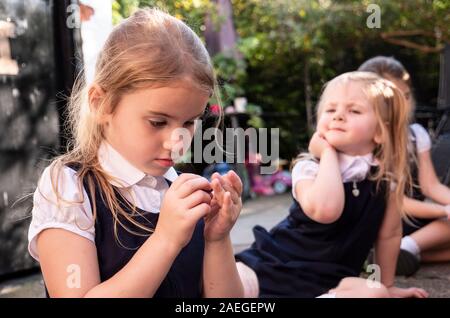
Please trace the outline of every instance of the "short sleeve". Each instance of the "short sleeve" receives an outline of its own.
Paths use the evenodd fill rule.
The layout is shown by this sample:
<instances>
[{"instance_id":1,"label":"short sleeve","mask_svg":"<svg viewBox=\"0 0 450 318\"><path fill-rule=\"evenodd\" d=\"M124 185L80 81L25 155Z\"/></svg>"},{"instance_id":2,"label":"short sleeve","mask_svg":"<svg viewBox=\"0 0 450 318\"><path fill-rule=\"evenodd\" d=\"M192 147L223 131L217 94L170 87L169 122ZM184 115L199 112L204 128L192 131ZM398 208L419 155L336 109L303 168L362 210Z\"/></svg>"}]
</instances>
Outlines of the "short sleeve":
<instances>
[{"instance_id":1,"label":"short sleeve","mask_svg":"<svg viewBox=\"0 0 450 318\"><path fill-rule=\"evenodd\" d=\"M56 184L56 171L51 174L49 165L44 171L38 183L38 185L33 197L32 219L28 233L28 249L31 256L39 262L39 257L36 244L37 237L43 230L51 228L57 228L66 230L86 238L95 243L95 230L91 206L86 192L83 187L80 188L77 175L75 171L65 166L60 169ZM51 181L53 177L55 187L57 185L59 197L55 194L54 187Z\"/></svg>"},{"instance_id":2,"label":"short sleeve","mask_svg":"<svg viewBox=\"0 0 450 318\"><path fill-rule=\"evenodd\" d=\"M318 173L319 168L319 164L315 161L311 160L300 160L295 164L293 169L292 170L292 193L295 199L296 199L295 188L296 183L301 180L314 180L316 177Z\"/></svg>"},{"instance_id":3,"label":"short sleeve","mask_svg":"<svg viewBox=\"0 0 450 318\"><path fill-rule=\"evenodd\" d=\"M416 148L418 153L429 151L431 148L431 139L428 133L424 127L419 124L415 123L410 126L414 133L416 141Z\"/></svg>"}]
</instances>

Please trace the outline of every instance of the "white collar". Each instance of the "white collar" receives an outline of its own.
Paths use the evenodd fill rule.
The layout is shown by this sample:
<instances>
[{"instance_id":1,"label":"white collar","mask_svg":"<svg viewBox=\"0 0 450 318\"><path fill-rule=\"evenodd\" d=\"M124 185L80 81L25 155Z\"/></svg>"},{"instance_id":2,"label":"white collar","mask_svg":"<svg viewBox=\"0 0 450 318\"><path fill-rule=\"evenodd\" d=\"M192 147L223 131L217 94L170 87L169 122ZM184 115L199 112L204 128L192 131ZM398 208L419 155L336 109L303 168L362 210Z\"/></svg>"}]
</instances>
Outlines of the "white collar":
<instances>
[{"instance_id":1,"label":"white collar","mask_svg":"<svg viewBox=\"0 0 450 318\"><path fill-rule=\"evenodd\" d=\"M155 177L146 174L134 166L128 161L116 150L108 143L105 140L100 146L98 152L98 160L103 170L117 180L116 182L112 181L111 183L116 186L121 188L133 186L146 177L155 178ZM178 175L173 167L172 167L162 176L172 182L178 177Z\"/></svg>"},{"instance_id":2,"label":"white collar","mask_svg":"<svg viewBox=\"0 0 450 318\"><path fill-rule=\"evenodd\" d=\"M340 171L344 182L353 181L360 181L366 178L367 175L370 171L371 167L379 165L378 161L374 157L372 153L360 156L353 156L342 153L339 153L338 155Z\"/></svg>"},{"instance_id":3,"label":"white collar","mask_svg":"<svg viewBox=\"0 0 450 318\"><path fill-rule=\"evenodd\" d=\"M378 162L375 157L374 159L373 153L369 153L365 155L360 155L354 156L342 153L338 154L340 169L342 171L344 171L351 167L355 162L360 162L362 161L366 163L371 166L378 166Z\"/></svg>"}]
</instances>

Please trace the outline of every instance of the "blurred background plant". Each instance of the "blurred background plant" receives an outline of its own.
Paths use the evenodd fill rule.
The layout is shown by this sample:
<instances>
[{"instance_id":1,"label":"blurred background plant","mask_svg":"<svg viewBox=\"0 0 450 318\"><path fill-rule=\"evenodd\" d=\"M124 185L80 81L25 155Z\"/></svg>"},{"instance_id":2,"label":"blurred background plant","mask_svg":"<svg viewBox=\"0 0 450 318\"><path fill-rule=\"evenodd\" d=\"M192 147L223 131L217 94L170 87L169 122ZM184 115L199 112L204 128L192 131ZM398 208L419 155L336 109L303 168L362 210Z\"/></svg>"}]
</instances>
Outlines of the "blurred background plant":
<instances>
[{"instance_id":1,"label":"blurred background plant","mask_svg":"<svg viewBox=\"0 0 450 318\"><path fill-rule=\"evenodd\" d=\"M179 1L137 0L114 0L114 19L116 23L140 6L157 6L185 21L204 39L211 25L215 32L227 21L226 11L219 5L229 1L232 8L232 20L236 34L236 54L217 52L211 54L221 87L221 97L224 106L231 105L235 97L245 96L249 102L247 110L254 111L250 123L254 126L280 127L280 155L284 158L292 158L301 148L305 148L308 140L314 129L314 107L324 83L340 73L354 70L365 60L376 55L394 56L403 62L412 75L416 98L419 106L436 107L439 73L439 51L450 38L450 0L433 0L401 1L383 0L375 1L380 9L380 28L369 28L367 21L372 12L367 8L375 2L371 0L356 1L352 0L276 0L183 0Z\"/></svg>"}]
</instances>

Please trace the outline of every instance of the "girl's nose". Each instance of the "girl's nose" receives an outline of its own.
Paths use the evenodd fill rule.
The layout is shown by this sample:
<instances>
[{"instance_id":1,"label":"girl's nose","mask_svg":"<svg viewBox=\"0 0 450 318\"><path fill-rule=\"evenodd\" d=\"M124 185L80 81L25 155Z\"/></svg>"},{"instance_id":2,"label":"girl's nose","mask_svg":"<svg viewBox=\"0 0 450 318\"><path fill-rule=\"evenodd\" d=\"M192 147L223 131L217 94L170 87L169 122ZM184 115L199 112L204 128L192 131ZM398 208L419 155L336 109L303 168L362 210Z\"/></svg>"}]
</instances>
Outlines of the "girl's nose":
<instances>
[{"instance_id":1,"label":"girl's nose","mask_svg":"<svg viewBox=\"0 0 450 318\"><path fill-rule=\"evenodd\" d=\"M175 129L165 140L163 143L163 148L166 150L170 151L173 155L177 156L178 153L178 157L179 156L185 152L189 147L192 139L189 131L185 129Z\"/></svg>"},{"instance_id":2,"label":"girl's nose","mask_svg":"<svg viewBox=\"0 0 450 318\"><path fill-rule=\"evenodd\" d=\"M335 111L333 118L333 120L341 121L344 120L344 114L340 111Z\"/></svg>"},{"instance_id":3,"label":"girl's nose","mask_svg":"<svg viewBox=\"0 0 450 318\"><path fill-rule=\"evenodd\" d=\"M171 151L173 147L174 143L172 140L168 139L169 140L165 140L163 143L163 147L166 151L167 150Z\"/></svg>"}]
</instances>

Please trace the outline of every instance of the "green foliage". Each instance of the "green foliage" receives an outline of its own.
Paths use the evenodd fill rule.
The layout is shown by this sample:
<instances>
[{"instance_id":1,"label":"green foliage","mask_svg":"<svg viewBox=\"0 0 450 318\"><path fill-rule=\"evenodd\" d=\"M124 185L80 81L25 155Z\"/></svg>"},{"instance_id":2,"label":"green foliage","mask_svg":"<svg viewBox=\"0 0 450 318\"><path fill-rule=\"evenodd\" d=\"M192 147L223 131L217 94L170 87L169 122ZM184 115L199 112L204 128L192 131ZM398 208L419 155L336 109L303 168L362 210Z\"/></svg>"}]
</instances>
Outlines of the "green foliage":
<instances>
[{"instance_id":1,"label":"green foliage","mask_svg":"<svg viewBox=\"0 0 450 318\"><path fill-rule=\"evenodd\" d=\"M115 25L119 23L122 19L127 17L131 15L133 11L137 9L139 4L139 0L114 0L112 7L113 12L112 14L113 20L113 24Z\"/></svg>"},{"instance_id":2,"label":"green foliage","mask_svg":"<svg viewBox=\"0 0 450 318\"><path fill-rule=\"evenodd\" d=\"M297 128L293 130L291 121L287 118L279 121L282 139L282 157L291 158L299 147L305 148L309 137L304 128L306 124L305 91L305 65L308 63L313 102L319 98L321 89L324 83L340 73L357 69L363 61L376 55L394 56L404 63L412 75L418 102L430 106L435 106L438 86L439 58L438 54L426 54L420 51L388 43L381 38L382 32L405 30L420 30L431 33L438 31L445 37L449 38L450 1L438 0L399 1L389 0L374 1L370 0L359 1L303 0L292 1L288 0L232 0L236 27L240 37L239 48L244 55L248 64L246 80L243 84L248 99L262 106L265 112L286 113L302 118ZM378 4L381 10L381 29L369 28L366 23L371 12L366 11L370 3ZM434 45L435 39L429 37L421 39L415 38L411 39L423 44Z\"/></svg>"},{"instance_id":3,"label":"green foliage","mask_svg":"<svg viewBox=\"0 0 450 318\"><path fill-rule=\"evenodd\" d=\"M221 53L214 55L212 60L214 65L219 84L221 88L221 99L223 106L232 105L235 98L237 97L244 96L245 92L244 87L243 89L242 84L246 77L246 65L244 61L239 59L234 58Z\"/></svg>"},{"instance_id":4,"label":"green foliage","mask_svg":"<svg viewBox=\"0 0 450 318\"><path fill-rule=\"evenodd\" d=\"M156 7L165 11L182 20L190 26L199 35L205 30L204 21L205 14L210 11L213 5L210 0L157 0L114 0L113 6L113 11L119 18L114 21L118 21L122 18L128 17L132 12L138 8L147 7ZM114 9L115 6L119 6L120 10Z\"/></svg>"},{"instance_id":5,"label":"green foliage","mask_svg":"<svg viewBox=\"0 0 450 318\"><path fill-rule=\"evenodd\" d=\"M221 94L225 105L229 105L235 97L245 95L250 102L259 105L264 113L281 116L262 116L267 127L279 127L281 135L281 157L292 158L301 146L305 149L309 137L306 128L305 80L309 77L313 104L319 98L321 89L324 83L340 73L355 70L365 60L376 55L385 55L397 57L411 73L419 105L435 106L436 102L439 71L439 56L436 52L427 54L417 50L389 43L382 39L382 34L386 32L420 30L425 34L439 34L441 39L450 39L450 0L359 0L232 0L235 27L239 36L238 48L244 58L244 62L220 54L212 58L222 87ZM216 26L220 25L221 17L216 15L213 0L166 0L116 0L114 4L115 16L126 17L132 8L146 6L157 6L182 19L201 35L205 29L204 20L208 12ZM371 13L367 11L369 4L377 4L381 10L381 28L368 28L367 20ZM435 46L436 39L429 36L418 36L409 39L422 45ZM260 119L251 119L251 124L258 126L264 123ZM307 64L309 72L304 72Z\"/></svg>"}]
</instances>

